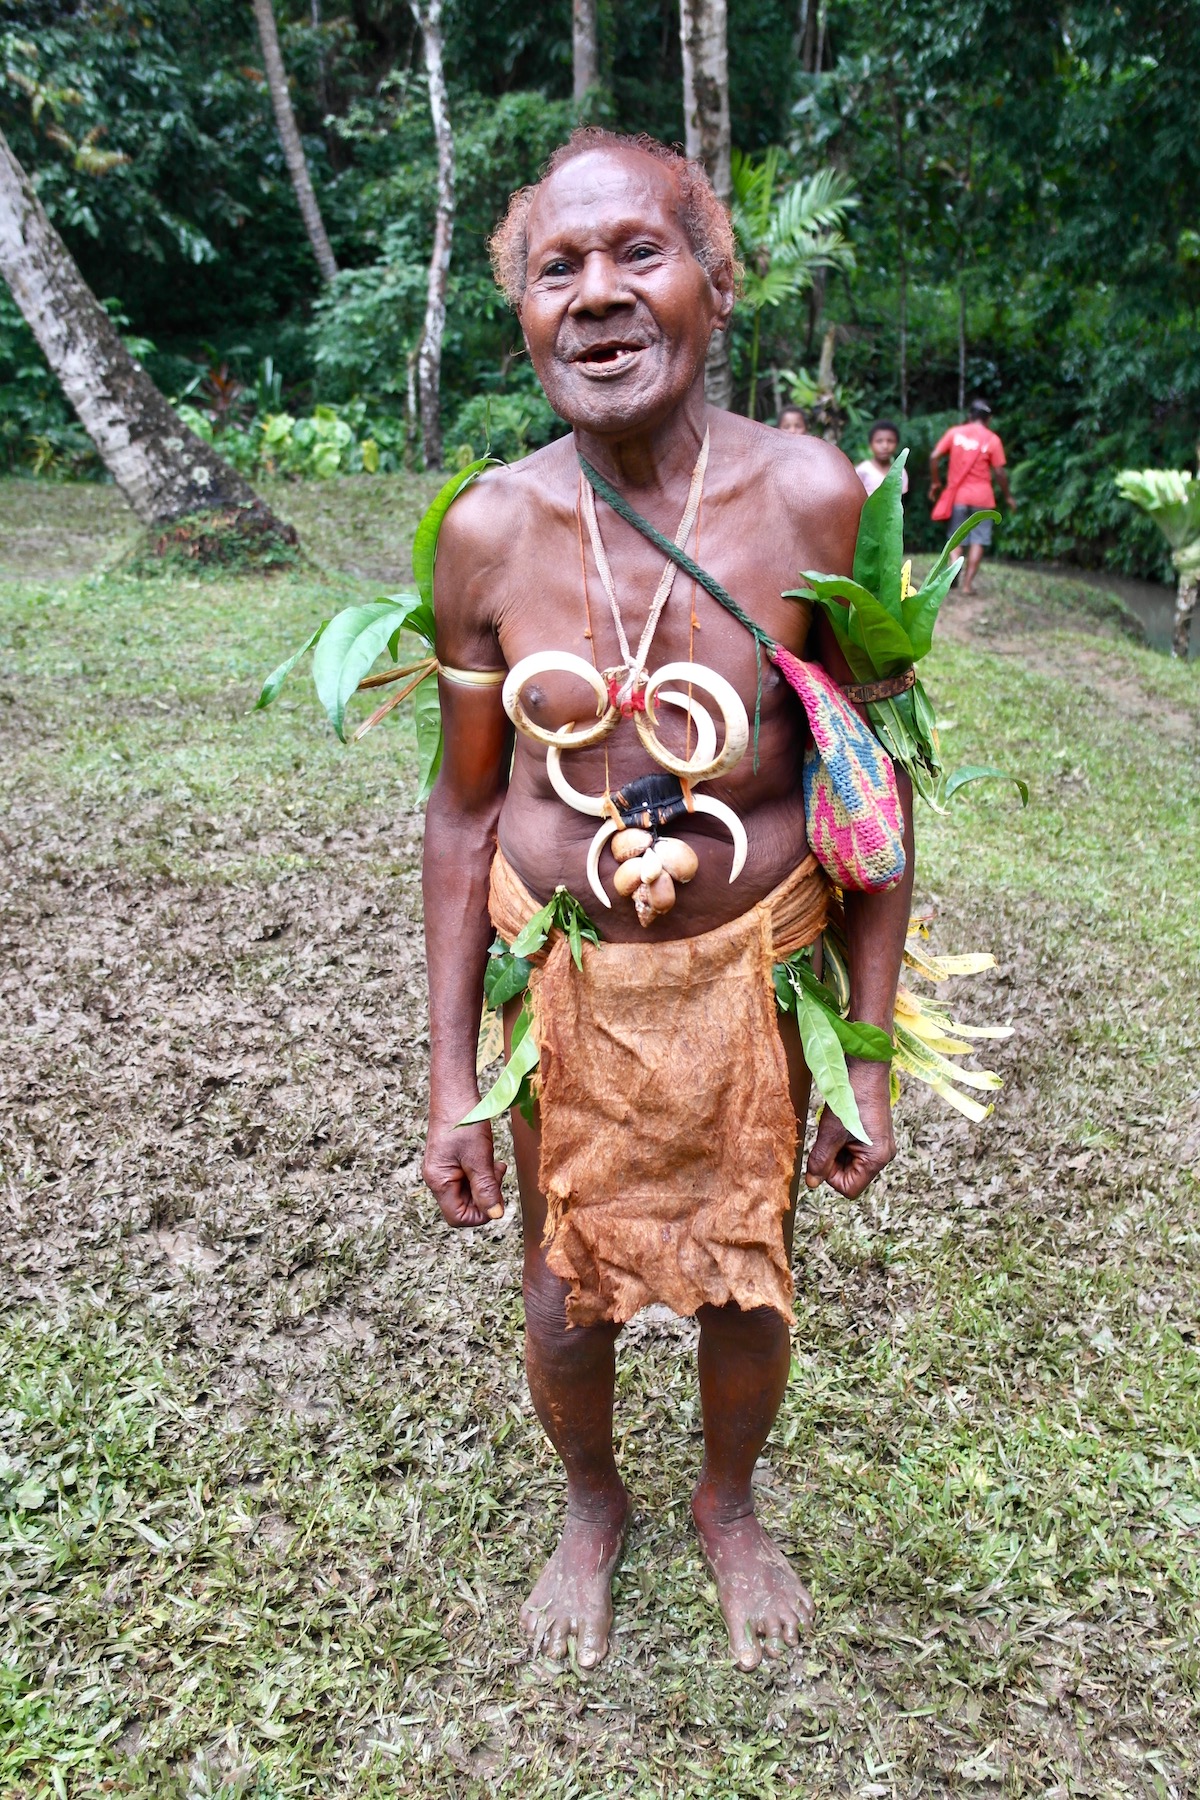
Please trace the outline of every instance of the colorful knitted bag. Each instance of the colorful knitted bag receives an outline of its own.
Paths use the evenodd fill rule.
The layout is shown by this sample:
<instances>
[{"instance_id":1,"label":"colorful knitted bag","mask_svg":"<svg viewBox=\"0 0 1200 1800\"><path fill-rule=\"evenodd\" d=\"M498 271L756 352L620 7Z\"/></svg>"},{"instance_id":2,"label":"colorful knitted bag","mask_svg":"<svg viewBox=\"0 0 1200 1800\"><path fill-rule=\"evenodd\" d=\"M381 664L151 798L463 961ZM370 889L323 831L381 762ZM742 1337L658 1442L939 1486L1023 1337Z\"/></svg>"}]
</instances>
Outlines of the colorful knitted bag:
<instances>
[{"instance_id":1,"label":"colorful knitted bag","mask_svg":"<svg viewBox=\"0 0 1200 1800\"><path fill-rule=\"evenodd\" d=\"M903 817L892 759L820 665L801 661L764 631L711 575L647 521L580 455L579 462L590 485L610 506L697 581L750 632L759 648L778 667L803 704L814 740L804 753L802 776L809 844L819 863L840 887L858 891L883 891L895 886L905 873Z\"/></svg>"},{"instance_id":2,"label":"colorful knitted bag","mask_svg":"<svg viewBox=\"0 0 1200 1800\"><path fill-rule=\"evenodd\" d=\"M813 739L804 752L802 778L809 845L820 864L840 887L858 891L882 891L897 885L906 867L902 812L892 760L822 666L801 661L777 644L772 658L804 705Z\"/></svg>"}]
</instances>

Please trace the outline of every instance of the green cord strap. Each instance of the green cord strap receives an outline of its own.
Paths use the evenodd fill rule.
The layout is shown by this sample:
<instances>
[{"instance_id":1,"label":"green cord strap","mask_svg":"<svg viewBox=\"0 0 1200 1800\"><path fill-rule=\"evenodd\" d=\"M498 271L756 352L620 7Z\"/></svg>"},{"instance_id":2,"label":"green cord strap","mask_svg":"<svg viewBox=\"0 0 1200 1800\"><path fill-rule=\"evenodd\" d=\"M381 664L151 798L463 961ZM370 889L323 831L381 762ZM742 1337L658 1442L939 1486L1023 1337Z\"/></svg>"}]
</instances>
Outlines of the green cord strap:
<instances>
[{"instance_id":1,"label":"green cord strap","mask_svg":"<svg viewBox=\"0 0 1200 1800\"><path fill-rule=\"evenodd\" d=\"M662 534L627 502L583 456L578 455L580 466L591 487L614 511L672 560L701 586L750 633L756 645L757 661L757 683L754 725L754 768L757 773L762 694L762 652L773 658L775 640L747 614L720 583L699 565L671 539Z\"/></svg>"}]
</instances>

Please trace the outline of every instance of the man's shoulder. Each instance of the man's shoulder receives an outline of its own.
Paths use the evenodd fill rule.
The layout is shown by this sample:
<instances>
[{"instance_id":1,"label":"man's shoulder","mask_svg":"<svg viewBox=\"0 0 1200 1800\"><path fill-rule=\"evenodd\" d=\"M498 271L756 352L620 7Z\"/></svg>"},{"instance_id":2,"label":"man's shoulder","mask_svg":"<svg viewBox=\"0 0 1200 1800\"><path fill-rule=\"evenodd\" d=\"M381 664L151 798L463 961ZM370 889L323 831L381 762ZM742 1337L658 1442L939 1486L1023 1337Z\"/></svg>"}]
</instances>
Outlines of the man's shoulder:
<instances>
[{"instance_id":1,"label":"man's shoulder","mask_svg":"<svg viewBox=\"0 0 1200 1800\"><path fill-rule=\"evenodd\" d=\"M466 552L489 554L497 550L511 550L514 540L535 523L571 484L567 466L574 461L561 439L512 465L501 464L483 471L456 499L445 517L439 537L439 548L452 556Z\"/></svg>"},{"instance_id":2,"label":"man's shoulder","mask_svg":"<svg viewBox=\"0 0 1200 1800\"><path fill-rule=\"evenodd\" d=\"M734 414L727 414L724 419L732 447L739 452L742 466L755 474L787 510L817 506L835 509L848 508L857 516L863 500L862 486L853 464L838 447L818 437L786 433Z\"/></svg>"}]
</instances>

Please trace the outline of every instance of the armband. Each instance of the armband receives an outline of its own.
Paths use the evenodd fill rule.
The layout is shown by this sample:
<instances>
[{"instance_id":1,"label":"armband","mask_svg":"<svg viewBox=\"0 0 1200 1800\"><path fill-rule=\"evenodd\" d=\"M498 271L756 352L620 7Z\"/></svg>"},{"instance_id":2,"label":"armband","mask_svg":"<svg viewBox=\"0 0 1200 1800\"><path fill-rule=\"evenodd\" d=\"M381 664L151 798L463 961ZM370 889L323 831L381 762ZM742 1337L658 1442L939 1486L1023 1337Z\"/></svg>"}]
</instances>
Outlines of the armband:
<instances>
[{"instance_id":1,"label":"armband","mask_svg":"<svg viewBox=\"0 0 1200 1800\"><path fill-rule=\"evenodd\" d=\"M453 684L467 687L488 688L502 686L507 674L507 669L493 670L476 670L462 669L439 663L438 672L445 679Z\"/></svg>"},{"instance_id":2,"label":"armband","mask_svg":"<svg viewBox=\"0 0 1200 1800\"><path fill-rule=\"evenodd\" d=\"M899 675L866 683L849 683L841 685L841 693L851 702L857 704L869 704L897 697L914 686L917 678L915 666L911 665Z\"/></svg>"}]
</instances>

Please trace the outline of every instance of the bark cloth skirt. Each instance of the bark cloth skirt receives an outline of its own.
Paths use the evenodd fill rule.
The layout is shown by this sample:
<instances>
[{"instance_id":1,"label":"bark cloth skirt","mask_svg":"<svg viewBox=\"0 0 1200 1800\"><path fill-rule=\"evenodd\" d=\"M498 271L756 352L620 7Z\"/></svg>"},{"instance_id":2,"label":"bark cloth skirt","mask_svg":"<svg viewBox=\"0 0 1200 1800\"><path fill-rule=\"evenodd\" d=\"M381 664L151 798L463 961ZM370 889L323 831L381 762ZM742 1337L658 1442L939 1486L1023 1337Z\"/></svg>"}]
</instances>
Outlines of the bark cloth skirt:
<instances>
[{"instance_id":1,"label":"bark cloth skirt","mask_svg":"<svg viewBox=\"0 0 1200 1800\"><path fill-rule=\"evenodd\" d=\"M789 1203L798 1134L775 1003L772 965L817 940L825 920L829 886L812 855L746 914L714 930L689 938L583 947L583 969L575 968L566 939L556 932L536 964L528 987L540 1062L537 1080L541 1136L539 1177L548 1205L545 1241L547 1266L571 1285L565 1311L569 1323L625 1322L650 1302L664 1302L678 1315L693 1315L701 1304L771 1307L791 1321L793 1287L781 1226ZM490 914L498 934L511 943L539 905L498 850L491 871Z\"/></svg>"}]
</instances>

